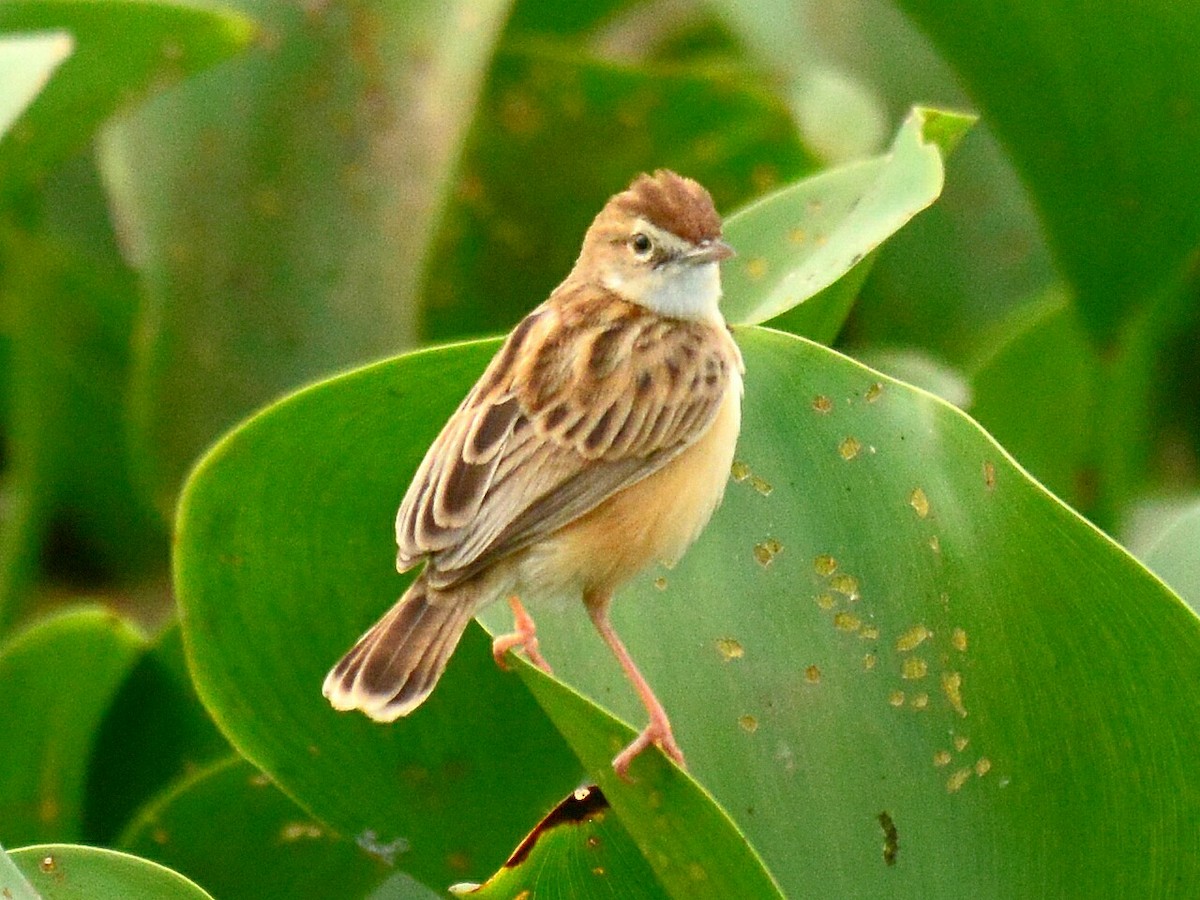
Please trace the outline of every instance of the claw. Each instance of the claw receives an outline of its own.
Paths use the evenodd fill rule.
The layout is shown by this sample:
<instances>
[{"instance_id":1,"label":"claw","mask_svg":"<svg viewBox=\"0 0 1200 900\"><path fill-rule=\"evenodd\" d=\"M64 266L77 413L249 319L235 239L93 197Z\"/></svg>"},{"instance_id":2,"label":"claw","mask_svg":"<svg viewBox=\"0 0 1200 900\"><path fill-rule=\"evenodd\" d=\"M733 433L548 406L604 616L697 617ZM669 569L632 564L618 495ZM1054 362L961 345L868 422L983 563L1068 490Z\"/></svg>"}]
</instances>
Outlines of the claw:
<instances>
[{"instance_id":1,"label":"claw","mask_svg":"<svg viewBox=\"0 0 1200 900\"><path fill-rule=\"evenodd\" d=\"M552 670L549 664L541 654L534 621L520 602L518 597L514 595L508 599L514 615L514 632L498 636L493 641L492 652L497 665L506 672L509 668L503 657L511 650L521 650L533 664L549 674Z\"/></svg>"}]
</instances>

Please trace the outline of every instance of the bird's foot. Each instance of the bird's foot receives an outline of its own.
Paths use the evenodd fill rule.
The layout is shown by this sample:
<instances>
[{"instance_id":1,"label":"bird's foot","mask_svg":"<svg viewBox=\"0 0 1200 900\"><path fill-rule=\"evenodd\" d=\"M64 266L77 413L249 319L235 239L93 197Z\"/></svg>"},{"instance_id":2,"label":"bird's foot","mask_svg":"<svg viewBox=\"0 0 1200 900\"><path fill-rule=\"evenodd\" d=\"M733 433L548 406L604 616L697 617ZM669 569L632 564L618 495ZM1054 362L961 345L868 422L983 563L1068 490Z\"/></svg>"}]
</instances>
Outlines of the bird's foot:
<instances>
[{"instance_id":1,"label":"bird's foot","mask_svg":"<svg viewBox=\"0 0 1200 900\"><path fill-rule=\"evenodd\" d=\"M552 669L546 659L541 655L534 621L520 602L515 595L508 600L514 614L514 632L497 636L493 641L493 655L497 665L504 670L509 670L504 658L510 650L521 650L531 662L548 674L552 674Z\"/></svg>"},{"instance_id":2,"label":"bird's foot","mask_svg":"<svg viewBox=\"0 0 1200 900\"><path fill-rule=\"evenodd\" d=\"M614 758L612 765L617 775L625 781L631 781L628 775L628 770L633 760L646 749L653 745L658 747L681 768L686 768L684 757L673 735L669 722L664 713L660 715L652 715L650 723L646 727L633 741Z\"/></svg>"}]
</instances>

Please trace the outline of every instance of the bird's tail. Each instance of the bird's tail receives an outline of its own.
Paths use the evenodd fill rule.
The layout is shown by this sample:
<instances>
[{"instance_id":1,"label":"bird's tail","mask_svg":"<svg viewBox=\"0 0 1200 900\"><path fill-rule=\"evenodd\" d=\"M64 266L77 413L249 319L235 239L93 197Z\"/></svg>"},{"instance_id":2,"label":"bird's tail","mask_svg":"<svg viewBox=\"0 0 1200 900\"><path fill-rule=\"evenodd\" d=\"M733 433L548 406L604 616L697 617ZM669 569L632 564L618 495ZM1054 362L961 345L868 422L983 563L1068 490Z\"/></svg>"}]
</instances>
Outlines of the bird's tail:
<instances>
[{"instance_id":1,"label":"bird's tail","mask_svg":"<svg viewBox=\"0 0 1200 900\"><path fill-rule=\"evenodd\" d=\"M430 589L422 573L388 612L366 632L326 676L322 692L336 710L359 709L375 721L390 722L416 709L431 693L476 609L476 588L469 583L444 591Z\"/></svg>"}]
</instances>

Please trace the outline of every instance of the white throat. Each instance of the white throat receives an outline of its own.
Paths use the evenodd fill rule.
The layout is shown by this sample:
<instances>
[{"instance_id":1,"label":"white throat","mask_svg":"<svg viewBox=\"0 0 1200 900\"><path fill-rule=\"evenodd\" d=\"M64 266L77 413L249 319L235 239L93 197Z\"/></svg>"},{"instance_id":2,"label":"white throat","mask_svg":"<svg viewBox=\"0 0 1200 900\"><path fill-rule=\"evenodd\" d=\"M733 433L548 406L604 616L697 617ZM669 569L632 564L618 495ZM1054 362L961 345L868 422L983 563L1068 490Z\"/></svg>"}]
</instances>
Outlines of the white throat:
<instances>
[{"instance_id":1,"label":"white throat","mask_svg":"<svg viewBox=\"0 0 1200 900\"><path fill-rule=\"evenodd\" d=\"M702 264L674 263L628 278L615 271L607 273L604 279L605 286L629 300L644 306L661 315L677 318L722 321L719 309L721 291L719 263L712 262Z\"/></svg>"}]
</instances>

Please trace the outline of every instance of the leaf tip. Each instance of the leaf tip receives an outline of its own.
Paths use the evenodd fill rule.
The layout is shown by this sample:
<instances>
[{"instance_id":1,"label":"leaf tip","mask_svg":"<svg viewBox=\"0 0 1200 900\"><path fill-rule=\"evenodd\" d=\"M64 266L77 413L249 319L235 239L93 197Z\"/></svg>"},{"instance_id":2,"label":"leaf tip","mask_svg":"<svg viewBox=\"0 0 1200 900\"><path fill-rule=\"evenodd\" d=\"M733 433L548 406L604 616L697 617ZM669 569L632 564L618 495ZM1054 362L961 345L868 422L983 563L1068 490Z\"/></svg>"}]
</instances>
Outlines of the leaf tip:
<instances>
[{"instance_id":1,"label":"leaf tip","mask_svg":"<svg viewBox=\"0 0 1200 900\"><path fill-rule=\"evenodd\" d=\"M949 157L961 140L979 119L978 115L973 113L941 109L932 107L914 106L910 114L910 119L916 122L922 142L935 145L944 159Z\"/></svg>"}]
</instances>

